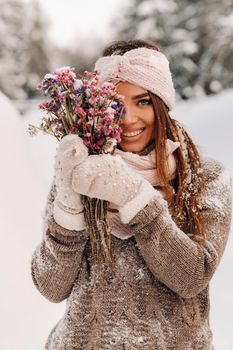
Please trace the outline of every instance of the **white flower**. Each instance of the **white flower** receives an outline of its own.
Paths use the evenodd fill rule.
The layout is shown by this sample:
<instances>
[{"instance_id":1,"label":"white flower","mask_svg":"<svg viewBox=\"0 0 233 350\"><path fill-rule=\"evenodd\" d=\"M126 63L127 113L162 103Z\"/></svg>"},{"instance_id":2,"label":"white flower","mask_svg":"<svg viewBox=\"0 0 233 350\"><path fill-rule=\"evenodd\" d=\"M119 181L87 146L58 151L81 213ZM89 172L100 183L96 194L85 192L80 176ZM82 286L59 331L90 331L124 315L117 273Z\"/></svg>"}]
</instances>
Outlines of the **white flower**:
<instances>
[{"instance_id":1,"label":"white flower","mask_svg":"<svg viewBox=\"0 0 233 350\"><path fill-rule=\"evenodd\" d=\"M115 114L115 112L116 112L114 108L110 107L109 106L106 110L106 112L110 113L111 114Z\"/></svg>"},{"instance_id":2,"label":"white flower","mask_svg":"<svg viewBox=\"0 0 233 350\"><path fill-rule=\"evenodd\" d=\"M44 76L44 79L56 79L56 76L54 74L48 73Z\"/></svg>"},{"instance_id":3,"label":"white flower","mask_svg":"<svg viewBox=\"0 0 233 350\"><path fill-rule=\"evenodd\" d=\"M89 88L87 88L85 92L86 92L86 96L89 97L91 96L91 93Z\"/></svg>"},{"instance_id":4,"label":"white flower","mask_svg":"<svg viewBox=\"0 0 233 350\"><path fill-rule=\"evenodd\" d=\"M78 79L76 79L74 83L74 89L77 90L83 86L83 84L82 80Z\"/></svg>"},{"instance_id":5,"label":"white flower","mask_svg":"<svg viewBox=\"0 0 233 350\"><path fill-rule=\"evenodd\" d=\"M114 149L114 148L117 144L117 143L116 139L112 138L109 138L107 142L104 146L103 148L105 153L111 153Z\"/></svg>"},{"instance_id":6,"label":"white flower","mask_svg":"<svg viewBox=\"0 0 233 350\"><path fill-rule=\"evenodd\" d=\"M112 152L114 148L112 144L106 144L103 148L105 153L111 153Z\"/></svg>"},{"instance_id":7,"label":"white flower","mask_svg":"<svg viewBox=\"0 0 233 350\"><path fill-rule=\"evenodd\" d=\"M110 143L114 145L114 146L117 145L117 142L115 138L109 138L108 141L108 143Z\"/></svg>"}]
</instances>

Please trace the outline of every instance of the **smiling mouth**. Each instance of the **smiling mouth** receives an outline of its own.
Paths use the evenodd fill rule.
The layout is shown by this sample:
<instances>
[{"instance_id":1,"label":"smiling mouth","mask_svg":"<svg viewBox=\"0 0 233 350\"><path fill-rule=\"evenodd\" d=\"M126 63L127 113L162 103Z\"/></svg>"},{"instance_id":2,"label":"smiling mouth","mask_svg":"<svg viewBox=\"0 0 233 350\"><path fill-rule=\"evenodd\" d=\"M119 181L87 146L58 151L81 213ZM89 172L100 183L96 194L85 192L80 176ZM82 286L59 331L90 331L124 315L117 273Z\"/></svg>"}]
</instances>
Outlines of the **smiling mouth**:
<instances>
[{"instance_id":1,"label":"smiling mouth","mask_svg":"<svg viewBox=\"0 0 233 350\"><path fill-rule=\"evenodd\" d=\"M133 137L138 135L142 133L145 129L146 128L142 128L135 131L129 132L124 132L121 134L125 137Z\"/></svg>"}]
</instances>

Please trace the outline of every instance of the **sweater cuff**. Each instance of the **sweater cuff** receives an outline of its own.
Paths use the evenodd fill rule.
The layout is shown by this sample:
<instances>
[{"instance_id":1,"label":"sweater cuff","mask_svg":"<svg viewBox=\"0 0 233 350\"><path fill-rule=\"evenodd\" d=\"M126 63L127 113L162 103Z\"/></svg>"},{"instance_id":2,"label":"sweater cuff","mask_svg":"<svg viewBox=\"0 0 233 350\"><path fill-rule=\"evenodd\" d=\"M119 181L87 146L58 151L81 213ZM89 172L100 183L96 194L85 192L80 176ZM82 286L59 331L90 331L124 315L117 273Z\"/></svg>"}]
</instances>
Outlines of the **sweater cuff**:
<instances>
[{"instance_id":1,"label":"sweater cuff","mask_svg":"<svg viewBox=\"0 0 233 350\"><path fill-rule=\"evenodd\" d=\"M155 232L158 240L159 240L160 234L164 231L167 226L171 225L175 225L170 214L167 201L166 201L159 192L159 195L154 197L128 224L132 231L134 235L141 239L145 240L150 239L150 235Z\"/></svg>"},{"instance_id":2,"label":"sweater cuff","mask_svg":"<svg viewBox=\"0 0 233 350\"><path fill-rule=\"evenodd\" d=\"M143 181L141 186L139 189L138 193L135 197L120 208L119 209L119 213L122 223L127 224L135 217L137 213L141 210L156 196L161 196L161 194L156 190L153 187L148 181Z\"/></svg>"},{"instance_id":3,"label":"sweater cuff","mask_svg":"<svg viewBox=\"0 0 233 350\"><path fill-rule=\"evenodd\" d=\"M85 229L86 225L83 212L77 213L71 213L61 208L58 203L57 197L56 197L54 202L53 203L53 215L55 222L66 229L80 231Z\"/></svg>"}]
</instances>

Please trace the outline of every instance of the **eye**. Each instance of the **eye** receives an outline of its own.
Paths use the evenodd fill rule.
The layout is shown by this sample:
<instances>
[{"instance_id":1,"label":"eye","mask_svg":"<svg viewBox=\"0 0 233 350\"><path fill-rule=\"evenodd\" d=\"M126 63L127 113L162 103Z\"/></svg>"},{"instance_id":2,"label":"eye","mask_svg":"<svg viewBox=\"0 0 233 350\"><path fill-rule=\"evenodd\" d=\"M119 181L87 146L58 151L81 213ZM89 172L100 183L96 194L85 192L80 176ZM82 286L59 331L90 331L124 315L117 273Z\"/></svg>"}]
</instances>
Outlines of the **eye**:
<instances>
[{"instance_id":1,"label":"eye","mask_svg":"<svg viewBox=\"0 0 233 350\"><path fill-rule=\"evenodd\" d=\"M150 105L152 102L153 101L149 98L150 99L142 99L138 101L138 104L144 106Z\"/></svg>"}]
</instances>

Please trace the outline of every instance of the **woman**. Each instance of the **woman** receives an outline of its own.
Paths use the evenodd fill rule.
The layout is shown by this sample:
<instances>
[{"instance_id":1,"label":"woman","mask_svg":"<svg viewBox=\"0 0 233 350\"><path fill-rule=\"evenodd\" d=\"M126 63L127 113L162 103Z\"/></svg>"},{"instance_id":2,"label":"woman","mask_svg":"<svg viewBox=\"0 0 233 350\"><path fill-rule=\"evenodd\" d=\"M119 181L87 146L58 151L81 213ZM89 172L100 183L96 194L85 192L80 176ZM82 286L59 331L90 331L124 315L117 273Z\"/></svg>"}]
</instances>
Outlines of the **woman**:
<instances>
[{"instance_id":1,"label":"woman","mask_svg":"<svg viewBox=\"0 0 233 350\"><path fill-rule=\"evenodd\" d=\"M209 283L221 259L227 242L231 219L231 178L221 163L213 159L202 157L184 128L168 114L174 106L174 89L167 59L157 46L149 42L134 40L126 42L116 42L105 49L102 57L95 64L100 73L101 81L109 81L115 84L119 93L125 96L126 113L122 120L123 135L114 155L88 156L86 148L77 135L66 135L60 143L55 158L55 178L49 195L45 213L43 240L34 253L32 259L32 278L39 292L52 302L60 302L67 299L65 314L51 332L46 344L46 349L74 349L97 350L103 349L184 350L212 350L212 332L209 325ZM88 230L86 229L80 194L110 201L108 216L112 229L111 242L114 256L111 268L103 262L101 266L96 265L91 253Z\"/></svg>"}]
</instances>

